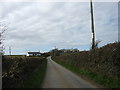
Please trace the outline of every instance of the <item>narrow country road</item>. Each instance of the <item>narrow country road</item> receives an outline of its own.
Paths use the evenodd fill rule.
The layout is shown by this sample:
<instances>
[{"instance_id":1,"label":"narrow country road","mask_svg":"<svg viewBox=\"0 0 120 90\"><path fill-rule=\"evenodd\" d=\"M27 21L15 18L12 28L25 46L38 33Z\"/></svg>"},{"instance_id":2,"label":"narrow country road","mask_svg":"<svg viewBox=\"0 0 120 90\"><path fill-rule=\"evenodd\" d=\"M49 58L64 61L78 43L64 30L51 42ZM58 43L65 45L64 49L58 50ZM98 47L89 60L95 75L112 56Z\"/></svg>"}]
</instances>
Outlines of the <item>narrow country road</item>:
<instances>
[{"instance_id":1,"label":"narrow country road","mask_svg":"<svg viewBox=\"0 0 120 90\"><path fill-rule=\"evenodd\" d=\"M47 58L48 60L47 68L46 73L45 79L44 79L43 83L42 88L97 88L97 87L91 84L78 76L72 72L63 67L55 62L51 59L51 56Z\"/></svg>"}]
</instances>

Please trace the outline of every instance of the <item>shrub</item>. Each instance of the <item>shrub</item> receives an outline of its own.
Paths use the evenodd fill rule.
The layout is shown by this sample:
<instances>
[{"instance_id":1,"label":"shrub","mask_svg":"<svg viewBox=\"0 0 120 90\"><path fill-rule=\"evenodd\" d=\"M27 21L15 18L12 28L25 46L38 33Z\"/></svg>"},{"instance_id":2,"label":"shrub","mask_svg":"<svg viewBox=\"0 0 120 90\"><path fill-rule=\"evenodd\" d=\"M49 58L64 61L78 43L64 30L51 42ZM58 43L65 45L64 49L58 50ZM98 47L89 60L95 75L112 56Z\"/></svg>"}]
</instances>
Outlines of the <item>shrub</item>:
<instances>
[{"instance_id":1,"label":"shrub","mask_svg":"<svg viewBox=\"0 0 120 90\"><path fill-rule=\"evenodd\" d=\"M45 61L46 60L40 57L33 57L17 56L5 56L2 61L2 82L3 80L2 84L3 86L1 87L6 88L24 88L25 86L24 82L29 78L32 74L33 73L39 68L41 68L42 65Z\"/></svg>"},{"instance_id":2,"label":"shrub","mask_svg":"<svg viewBox=\"0 0 120 90\"><path fill-rule=\"evenodd\" d=\"M117 43L112 43L104 46L100 48L96 48L92 50L88 51L84 51L72 53L64 53L59 56L54 56L54 60L56 60L64 63L75 67L81 70L85 70L94 72L98 74L101 74L106 77L110 77L116 79L116 80L120 80L119 75L120 77L120 53L119 55L120 51L120 42L115 42Z\"/></svg>"}]
</instances>

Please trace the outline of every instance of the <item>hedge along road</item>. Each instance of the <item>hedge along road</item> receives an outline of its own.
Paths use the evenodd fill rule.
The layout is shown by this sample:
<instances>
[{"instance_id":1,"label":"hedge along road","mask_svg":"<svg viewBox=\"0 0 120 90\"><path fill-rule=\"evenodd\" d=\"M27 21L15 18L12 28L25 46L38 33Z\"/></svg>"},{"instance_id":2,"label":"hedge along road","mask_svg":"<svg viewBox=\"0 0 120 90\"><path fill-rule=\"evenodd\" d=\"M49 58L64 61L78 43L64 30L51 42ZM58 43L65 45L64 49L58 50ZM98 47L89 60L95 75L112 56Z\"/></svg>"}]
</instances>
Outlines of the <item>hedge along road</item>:
<instances>
[{"instance_id":1,"label":"hedge along road","mask_svg":"<svg viewBox=\"0 0 120 90\"><path fill-rule=\"evenodd\" d=\"M42 86L42 88L97 88L97 86L93 85L89 82L83 79L79 76L75 74L67 69L58 64L51 59L51 56L50 56L46 59L48 59L48 61L46 73Z\"/></svg>"}]
</instances>

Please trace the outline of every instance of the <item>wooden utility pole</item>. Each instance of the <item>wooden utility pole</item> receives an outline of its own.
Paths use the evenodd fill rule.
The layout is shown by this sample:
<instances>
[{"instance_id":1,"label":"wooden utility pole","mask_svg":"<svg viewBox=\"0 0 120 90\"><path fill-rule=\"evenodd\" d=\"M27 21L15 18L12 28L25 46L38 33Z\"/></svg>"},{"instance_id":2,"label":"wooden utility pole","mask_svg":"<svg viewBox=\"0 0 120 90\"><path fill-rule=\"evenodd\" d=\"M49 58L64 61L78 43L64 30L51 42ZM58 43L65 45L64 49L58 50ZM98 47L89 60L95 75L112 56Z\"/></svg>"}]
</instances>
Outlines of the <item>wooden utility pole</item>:
<instances>
[{"instance_id":1,"label":"wooden utility pole","mask_svg":"<svg viewBox=\"0 0 120 90\"><path fill-rule=\"evenodd\" d=\"M56 45L55 48L56 49L57 49Z\"/></svg>"},{"instance_id":2,"label":"wooden utility pole","mask_svg":"<svg viewBox=\"0 0 120 90\"><path fill-rule=\"evenodd\" d=\"M92 0L90 0L90 4L91 12L91 23L92 35L92 49L96 48L95 47L95 39L94 26L94 22L93 9Z\"/></svg>"},{"instance_id":3,"label":"wooden utility pole","mask_svg":"<svg viewBox=\"0 0 120 90\"><path fill-rule=\"evenodd\" d=\"M9 47L9 55L11 55L11 47Z\"/></svg>"}]
</instances>

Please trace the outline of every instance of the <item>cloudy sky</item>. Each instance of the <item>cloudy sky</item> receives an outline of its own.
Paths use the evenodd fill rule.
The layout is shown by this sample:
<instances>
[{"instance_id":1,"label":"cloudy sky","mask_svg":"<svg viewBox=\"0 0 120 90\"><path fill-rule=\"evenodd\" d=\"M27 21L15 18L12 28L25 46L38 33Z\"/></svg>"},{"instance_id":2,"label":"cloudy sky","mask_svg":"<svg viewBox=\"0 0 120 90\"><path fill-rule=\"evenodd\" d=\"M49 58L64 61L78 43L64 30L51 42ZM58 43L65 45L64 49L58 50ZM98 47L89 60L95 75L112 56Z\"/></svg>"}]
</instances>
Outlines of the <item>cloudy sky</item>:
<instances>
[{"instance_id":1,"label":"cloudy sky","mask_svg":"<svg viewBox=\"0 0 120 90\"><path fill-rule=\"evenodd\" d=\"M90 11L90 7L89 2L1 2L0 5L1 10L0 13L0 17L3 22L8 26L8 28L4 35L5 39L4 43L6 50L5 48L5 53L9 55L8 50L9 46L11 46L13 55L14 54L23 54L27 52L28 51L38 51L45 52L50 50L54 48L55 46L60 49L65 48L77 48L80 50L89 50L91 46L91 32ZM118 41L118 3L116 2L95 2L93 3L94 7L94 11L95 27L95 32L96 40L100 40L101 42L99 46L102 46L113 42Z\"/></svg>"}]
</instances>

